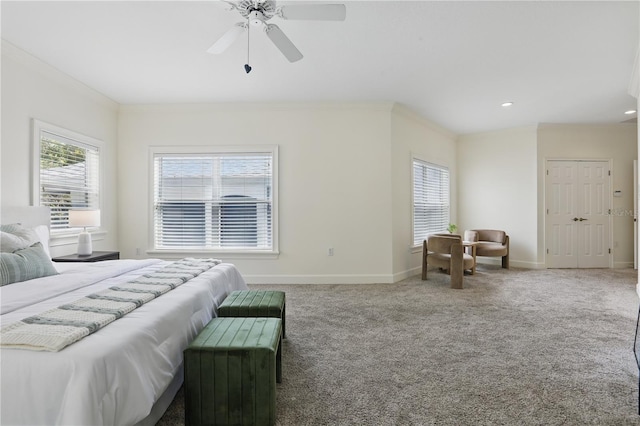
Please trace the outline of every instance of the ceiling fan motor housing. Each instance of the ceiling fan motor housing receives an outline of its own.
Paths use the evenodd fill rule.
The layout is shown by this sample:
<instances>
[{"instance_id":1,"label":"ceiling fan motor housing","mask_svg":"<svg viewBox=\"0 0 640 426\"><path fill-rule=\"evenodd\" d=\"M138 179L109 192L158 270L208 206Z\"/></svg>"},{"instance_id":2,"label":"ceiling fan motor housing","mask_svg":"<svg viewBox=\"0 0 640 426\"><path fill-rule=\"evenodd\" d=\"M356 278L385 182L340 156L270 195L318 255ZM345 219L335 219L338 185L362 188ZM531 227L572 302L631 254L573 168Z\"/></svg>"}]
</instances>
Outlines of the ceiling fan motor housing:
<instances>
[{"instance_id":1,"label":"ceiling fan motor housing","mask_svg":"<svg viewBox=\"0 0 640 426\"><path fill-rule=\"evenodd\" d=\"M265 16L262 12L258 10L255 10L250 12L249 17L249 21L252 26L259 26L263 24L267 18Z\"/></svg>"},{"instance_id":2,"label":"ceiling fan motor housing","mask_svg":"<svg viewBox=\"0 0 640 426\"><path fill-rule=\"evenodd\" d=\"M274 1L268 0L260 2L256 2L252 0L243 0L238 4L237 9L244 18L249 20L252 25L260 25L274 16L276 12L276 6Z\"/></svg>"}]
</instances>

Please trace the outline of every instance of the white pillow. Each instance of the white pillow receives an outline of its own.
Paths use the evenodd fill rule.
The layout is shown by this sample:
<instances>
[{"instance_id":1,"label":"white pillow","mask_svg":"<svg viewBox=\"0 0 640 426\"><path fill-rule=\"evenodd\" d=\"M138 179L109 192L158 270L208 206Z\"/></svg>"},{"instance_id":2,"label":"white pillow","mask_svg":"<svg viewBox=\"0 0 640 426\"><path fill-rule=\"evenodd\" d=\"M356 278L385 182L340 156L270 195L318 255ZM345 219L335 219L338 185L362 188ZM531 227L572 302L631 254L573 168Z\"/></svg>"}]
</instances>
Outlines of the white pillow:
<instances>
[{"instance_id":1,"label":"white pillow","mask_svg":"<svg viewBox=\"0 0 640 426\"><path fill-rule=\"evenodd\" d=\"M44 250L48 257L51 258L49 247L49 238L50 236L49 227L45 225L40 225L33 228L39 240L42 244Z\"/></svg>"},{"instance_id":2,"label":"white pillow","mask_svg":"<svg viewBox=\"0 0 640 426\"><path fill-rule=\"evenodd\" d=\"M29 247L39 241L38 237L33 229L24 227L20 224L12 224L8 225L0 225L0 252L11 253Z\"/></svg>"}]
</instances>

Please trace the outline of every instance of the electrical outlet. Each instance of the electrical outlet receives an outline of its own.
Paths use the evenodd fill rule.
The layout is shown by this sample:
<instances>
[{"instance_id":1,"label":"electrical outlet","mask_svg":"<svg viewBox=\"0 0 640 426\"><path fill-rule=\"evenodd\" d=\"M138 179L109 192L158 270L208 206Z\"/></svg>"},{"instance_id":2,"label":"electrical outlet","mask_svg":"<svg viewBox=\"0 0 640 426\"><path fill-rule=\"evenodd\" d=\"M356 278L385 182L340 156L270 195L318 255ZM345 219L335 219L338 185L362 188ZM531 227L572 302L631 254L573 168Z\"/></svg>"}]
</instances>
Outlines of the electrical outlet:
<instances>
[{"instance_id":1,"label":"electrical outlet","mask_svg":"<svg viewBox=\"0 0 640 426\"><path fill-rule=\"evenodd\" d=\"M333 248L329 248L328 251L328 256L333 256L334 254L334 250Z\"/></svg>"}]
</instances>

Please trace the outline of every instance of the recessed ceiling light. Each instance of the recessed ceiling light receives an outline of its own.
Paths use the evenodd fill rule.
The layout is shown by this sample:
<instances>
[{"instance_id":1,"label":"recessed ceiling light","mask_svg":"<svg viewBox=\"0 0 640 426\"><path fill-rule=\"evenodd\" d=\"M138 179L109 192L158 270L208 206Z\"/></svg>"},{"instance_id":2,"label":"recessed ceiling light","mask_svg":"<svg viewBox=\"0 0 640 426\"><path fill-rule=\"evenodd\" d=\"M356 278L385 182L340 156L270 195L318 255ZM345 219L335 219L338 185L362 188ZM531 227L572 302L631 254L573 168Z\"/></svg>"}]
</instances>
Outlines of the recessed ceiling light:
<instances>
[{"instance_id":1,"label":"recessed ceiling light","mask_svg":"<svg viewBox=\"0 0 640 426\"><path fill-rule=\"evenodd\" d=\"M624 114L629 115L634 114L638 111L634 110L627 110L629 111L625 111Z\"/></svg>"},{"instance_id":2,"label":"recessed ceiling light","mask_svg":"<svg viewBox=\"0 0 640 426\"><path fill-rule=\"evenodd\" d=\"M509 107L513 105L514 103L510 101L509 102L505 102L500 105L503 107Z\"/></svg>"}]
</instances>

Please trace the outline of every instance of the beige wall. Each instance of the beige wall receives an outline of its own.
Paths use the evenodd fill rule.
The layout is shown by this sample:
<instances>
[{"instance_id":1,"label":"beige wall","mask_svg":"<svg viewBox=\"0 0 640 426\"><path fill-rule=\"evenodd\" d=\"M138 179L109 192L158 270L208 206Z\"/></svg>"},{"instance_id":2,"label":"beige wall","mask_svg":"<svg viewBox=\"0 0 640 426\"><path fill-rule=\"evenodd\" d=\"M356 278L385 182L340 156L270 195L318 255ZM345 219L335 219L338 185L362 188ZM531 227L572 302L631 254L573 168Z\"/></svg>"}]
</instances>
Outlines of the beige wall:
<instances>
[{"instance_id":1,"label":"beige wall","mask_svg":"<svg viewBox=\"0 0 640 426\"><path fill-rule=\"evenodd\" d=\"M391 115L391 173L392 191L393 231L391 236L393 248L393 270L395 282L420 272L421 264L421 247L414 249L412 245L412 160L414 156L418 159L449 168L451 183L451 219L455 224L458 198L456 190L457 175L456 142L456 135L451 132L432 123L406 108L396 104Z\"/></svg>"},{"instance_id":2,"label":"beige wall","mask_svg":"<svg viewBox=\"0 0 640 426\"><path fill-rule=\"evenodd\" d=\"M458 193L459 201L458 216L459 226L464 229L486 227L506 230L511 236L511 265L532 268L545 268L545 206L544 191L545 161L552 158L573 159L611 159L613 165L612 190L622 190L623 197L612 197L613 267L629 267L633 265L633 159L637 159L637 127L633 124L593 125L572 125L542 124L536 127L529 127L461 136L458 140ZM490 259L481 259L491 263L497 262Z\"/></svg>"},{"instance_id":3,"label":"beige wall","mask_svg":"<svg viewBox=\"0 0 640 426\"><path fill-rule=\"evenodd\" d=\"M458 158L458 225L461 232L465 229L504 229L510 236L510 265L520 267L537 268L542 266L538 258L537 195L536 128L532 126L477 134L464 135L458 138L457 154ZM499 259L486 258L478 260L487 263L499 263Z\"/></svg>"},{"instance_id":4,"label":"beige wall","mask_svg":"<svg viewBox=\"0 0 640 426\"><path fill-rule=\"evenodd\" d=\"M619 190L623 192L621 197L612 197L612 207L613 267L633 267L633 160L637 158L637 126L633 124L589 125L573 125L541 124L538 130L538 168L539 172L538 185L539 201L541 208L538 209L538 222L541 230L540 237L544 240L544 175L545 161L549 159L591 159L612 160L612 191ZM540 259L544 259L544 242L541 246Z\"/></svg>"},{"instance_id":5,"label":"beige wall","mask_svg":"<svg viewBox=\"0 0 640 426\"><path fill-rule=\"evenodd\" d=\"M122 106L120 110L118 144L118 188L120 211L120 249L125 257L138 257L137 248L144 252L150 248L149 150L151 146L188 145L279 145L279 255L276 259L218 256L224 260L235 263L249 282L269 283L358 282L393 282L391 237L392 231L390 140L390 103L369 104L258 104ZM334 248L334 256L328 256L328 247Z\"/></svg>"},{"instance_id":6,"label":"beige wall","mask_svg":"<svg viewBox=\"0 0 640 426\"><path fill-rule=\"evenodd\" d=\"M124 257L146 257L150 231L149 156L150 146L175 145L278 145L280 149L280 255L276 258L226 258L238 265L251 282L394 282L420 271L420 250L411 250L411 155L450 168L452 181L452 221L462 229L492 227L508 230L512 239L512 265L527 267L544 267L544 161L548 158L611 158L614 166L613 189L623 191L623 197L612 198L614 211L622 213L613 217L614 266L620 267L632 265L633 243L632 221L623 213L633 209L631 161L637 157L638 143L636 125L587 126L575 125L548 125L458 136L394 103L336 104L285 104L121 106L75 80L2 41L2 122L0 156L0 204L22 206L31 204L31 122L33 118L102 140L105 144L103 183L103 234L93 243L96 250L119 249ZM73 241L54 241L53 255L73 253L77 247ZM329 247L334 248L334 256L326 255Z\"/></svg>"},{"instance_id":7,"label":"beige wall","mask_svg":"<svg viewBox=\"0 0 640 426\"><path fill-rule=\"evenodd\" d=\"M1 117L1 138L0 203L4 206L31 206L32 118L104 141L104 158L102 206L102 228L106 233L94 239L94 250L113 250L118 248L116 206L116 164L117 104L111 100L8 43L2 40L1 73L2 92ZM74 253L77 247L77 237L59 240L52 239L52 256Z\"/></svg>"}]
</instances>

